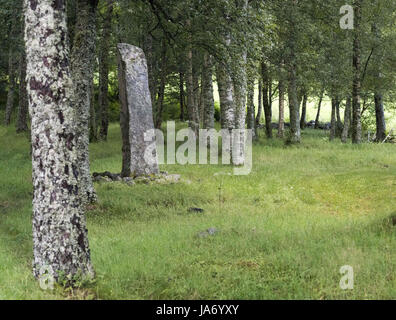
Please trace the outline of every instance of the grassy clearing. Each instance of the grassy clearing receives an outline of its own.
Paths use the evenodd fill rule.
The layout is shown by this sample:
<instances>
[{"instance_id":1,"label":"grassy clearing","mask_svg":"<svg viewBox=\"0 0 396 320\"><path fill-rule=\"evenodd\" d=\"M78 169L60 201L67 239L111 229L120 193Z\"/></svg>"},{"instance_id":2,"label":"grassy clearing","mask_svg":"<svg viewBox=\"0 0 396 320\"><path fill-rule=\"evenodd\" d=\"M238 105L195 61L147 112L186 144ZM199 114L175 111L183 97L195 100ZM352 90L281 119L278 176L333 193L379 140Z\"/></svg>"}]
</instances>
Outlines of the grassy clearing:
<instances>
[{"instance_id":1,"label":"grassy clearing","mask_svg":"<svg viewBox=\"0 0 396 320\"><path fill-rule=\"evenodd\" d=\"M367 144L356 146L328 142L325 133L305 130L302 145L287 147L279 140L269 141L263 138L253 146L253 172L248 176L213 176L218 171L231 172L228 166L181 165L161 166L163 170L181 174L182 178L192 182L169 185L138 185L131 187L120 184L95 184L100 201L88 211L88 228L93 261L97 274L97 281L88 288L71 293L58 289L53 292L42 291L31 275L32 246L31 235L31 167L27 137L15 135L14 128L0 127L0 299L49 299L72 298L125 299L355 299L394 299L396 295L396 227L390 226L389 217L396 212L396 146ZM110 127L109 142L91 145L92 170L120 172L121 148L119 127L115 124ZM352 265L355 273L355 290L344 291L339 288L340 275L339 270L342 265ZM213 237L199 238L195 234L210 227L218 228L220 232ZM187 212L191 206L206 209L203 214Z\"/></svg>"}]
</instances>

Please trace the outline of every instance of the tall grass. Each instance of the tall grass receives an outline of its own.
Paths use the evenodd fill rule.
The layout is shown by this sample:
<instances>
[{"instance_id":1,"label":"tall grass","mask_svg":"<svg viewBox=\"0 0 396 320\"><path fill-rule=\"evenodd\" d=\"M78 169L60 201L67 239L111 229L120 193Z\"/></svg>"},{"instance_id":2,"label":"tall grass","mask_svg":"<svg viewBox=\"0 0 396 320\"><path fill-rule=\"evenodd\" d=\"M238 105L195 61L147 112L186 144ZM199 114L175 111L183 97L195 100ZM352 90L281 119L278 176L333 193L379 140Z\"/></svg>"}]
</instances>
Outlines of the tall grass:
<instances>
[{"instance_id":1,"label":"tall grass","mask_svg":"<svg viewBox=\"0 0 396 320\"><path fill-rule=\"evenodd\" d=\"M396 212L396 146L369 144L357 146L328 141L326 133L309 130L303 131L303 144L296 146L285 146L282 141L276 139L269 141L262 137L253 147L253 172L247 176L213 175L219 172L232 172L229 166L203 165L165 165L160 169L182 174L183 183L169 185L141 185L129 186L119 183L95 184L100 201L87 211L90 245L98 280L87 289L72 294L63 290L43 291L31 275L32 248L31 231L31 163L27 138L22 135L17 136L12 128L0 127L0 299L45 299L73 298L123 299L394 299L396 295L396 227L392 226L389 217ZM110 127L108 141L91 145L91 170L119 172L121 168L121 145L119 127L115 124ZM340 290L339 283L341 276L339 270L344 264L354 267L354 290ZM197 237L198 233L211 227L217 228L218 234L206 237ZM204 208L204 213L189 212L190 207Z\"/></svg>"}]
</instances>

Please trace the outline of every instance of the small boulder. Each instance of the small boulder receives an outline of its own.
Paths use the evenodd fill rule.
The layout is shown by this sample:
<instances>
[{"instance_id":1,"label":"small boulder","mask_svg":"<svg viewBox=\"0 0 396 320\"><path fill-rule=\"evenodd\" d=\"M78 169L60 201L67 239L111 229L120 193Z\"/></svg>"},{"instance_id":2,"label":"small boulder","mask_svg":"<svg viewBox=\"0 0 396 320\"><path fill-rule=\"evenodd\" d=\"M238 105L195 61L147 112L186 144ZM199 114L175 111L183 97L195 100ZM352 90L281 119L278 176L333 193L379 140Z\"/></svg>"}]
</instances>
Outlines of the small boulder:
<instances>
[{"instance_id":1,"label":"small boulder","mask_svg":"<svg viewBox=\"0 0 396 320\"><path fill-rule=\"evenodd\" d=\"M135 183L133 179L134 178L129 177L125 177L121 179L123 180L122 181L129 186L135 185Z\"/></svg>"},{"instance_id":2,"label":"small boulder","mask_svg":"<svg viewBox=\"0 0 396 320\"><path fill-rule=\"evenodd\" d=\"M151 180L151 178L150 177L142 176L138 176L140 177L136 177L134 180L135 182L139 184L139 183L142 184L149 184Z\"/></svg>"},{"instance_id":3,"label":"small boulder","mask_svg":"<svg viewBox=\"0 0 396 320\"><path fill-rule=\"evenodd\" d=\"M169 182L176 182L180 181L181 176L179 175L181 174L170 174L165 176L165 180Z\"/></svg>"},{"instance_id":4,"label":"small boulder","mask_svg":"<svg viewBox=\"0 0 396 320\"><path fill-rule=\"evenodd\" d=\"M204 231L198 233L197 236L199 238L205 238L209 236L214 236L217 232L218 234L219 230L215 228L212 227Z\"/></svg>"}]
</instances>

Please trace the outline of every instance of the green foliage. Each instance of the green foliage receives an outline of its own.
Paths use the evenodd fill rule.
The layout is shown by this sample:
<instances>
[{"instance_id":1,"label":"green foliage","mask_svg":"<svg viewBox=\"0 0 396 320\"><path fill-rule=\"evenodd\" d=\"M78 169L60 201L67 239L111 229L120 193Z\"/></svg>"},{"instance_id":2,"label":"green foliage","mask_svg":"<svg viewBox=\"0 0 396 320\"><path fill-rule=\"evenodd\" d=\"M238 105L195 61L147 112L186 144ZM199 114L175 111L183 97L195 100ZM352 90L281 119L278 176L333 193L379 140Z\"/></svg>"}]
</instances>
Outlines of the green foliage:
<instances>
[{"instance_id":1,"label":"green foliage","mask_svg":"<svg viewBox=\"0 0 396 320\"><path fill-rule=\"evenodd\" d=\"M110 100L109 103L109 111L108 109L109 115L109 121L112 122L116 122L118 123L120 119L120 103L118 100L114 101L115 100Z\"/></svg>"}]
</instances>

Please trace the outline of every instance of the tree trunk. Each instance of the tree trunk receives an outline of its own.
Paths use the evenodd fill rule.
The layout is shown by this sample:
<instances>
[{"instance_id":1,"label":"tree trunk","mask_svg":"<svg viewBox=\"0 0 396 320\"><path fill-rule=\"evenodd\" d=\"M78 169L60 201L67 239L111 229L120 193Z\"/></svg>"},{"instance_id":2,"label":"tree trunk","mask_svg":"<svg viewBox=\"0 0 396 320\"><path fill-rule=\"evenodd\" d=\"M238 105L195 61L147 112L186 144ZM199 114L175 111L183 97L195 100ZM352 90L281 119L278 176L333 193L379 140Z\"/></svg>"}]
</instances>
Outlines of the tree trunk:
<instances>
[{"instance_id":1,"label":"tree trunk","mask_svg":"<svg viewBox=\"0 0 396 320\"><path fill-rule=\"evenodd\" d=\"M111 26L114 5L113 0L107 0L107 7L104 19L103 20L103 27L99 52L99 97L100 123L100 134L99 132L100 139L106 141L107 139L109 121L108 116L109 101L108 100L108 85L109 63L109 52L111 36Z\"/></svg>"},{"instance_id":2,"label":"tree trunk","mask_svg":"<svg viewBox=\"0 0 396 320\"><path fill-rule=\"evenodd\" d=\"M233 101L234 96L233 87L231 77L228 71L220 62L217 66L217 82L218 86L220 103L221 119L221 128L224 129L230 129L230 130L234 128L235 111L234 106L234 99Z\"/></svg>"},{"instance_id":3,"label":"tree trunk","mask_svg":"<svg viewBox=\"0 0 396 320\"><path fill-rule=\"evenodd\" d=\"M330 141L334 140L336 135L336 99L334 98L332 98L331 102L332 106L331 119L330 139Z\"/></svg>"},{"instance_id":4,"label":"tree trunk","mask_svg":"<svg viewBox=\"0 0 396 320\"><path fill-rule=\"evenodd\" d=\"M266 136L268 138L272 138L272 112L271 107L269 102L271 93L270 90L268 72L267 66L265 62L262 62L262 68L263 90L263 106L265 118L265 122Z\"/></svg>"},{"instance_id":5,"label":"tree trunk","mask_svg":"<svg viewBox=\"0 0 396 320\"><path fill-rule=\"evenodd\" d=\"M385 140L386 136L386 128L384 112L383 99L382 93L376 92L374 96L375 100L375 104L376 122L376 141L381 142Z\"/></svg>"},{"instance_id":6,"label":"tree trunk","mask_svg":"<svg viewBox=\"0 0 396 320\"><path fill-rule=\"evenodd\" d=\"M197 101L195 99L194 89L193 66L193 56L191 46L187 51L187 71L186 75L187 93L187 109L188 113L189 127L193 130L198 138L199 126L199 121Z\"/></svg>"},{"instance_id":7,"label":"tree trunk","mask_svg":"<svg viewBox=\"0 0 396 320\"><path fill-rule=\"evenodd\" d=\"M89 136L89 141L92 142L96 142L98 141L97 128L96 114L95 103L95 88L94 83L95 82L91 81L90 90L90 109L89 128L90 131Z\"/></svg>"},{"instance_id":8,"label":"tree trunk","mask_svg":"<svg viewBox=\"0 0 396 320\"><path fill-rule=\"evenodd\" d=\"M336 97L336 137L337 137L341 138L343 129L343 126L340 113L340 103L341 103L338 97Z\"/></svg>"},{"instance_id":9,"label":"tree trunk","mask_svg":"<svg viewBox=\"0 0 396 320\"><path fill-rule=\"evenodd\" d=\"M247 87L247 44L246 39L244 39L239 49L240 54L235 64L233 64L234 70L234 75L233 79L234 87L235 117L235 129L238 129L237 134L233 134L232 145L232 165L243 165L245 162L245 140L246 134L245 130L246 118L246 109ZM239 3L241 12L243 16L247 16L248 6L248 0L242 0Z\"/></svg>"},{"instance_id":10,"label":"tree trunk","mask_svg":"<svg viewBox=\"0 0 396 320\"><path fill-rule=\"evenodd\" d=\"M341 141L344 143L346 143L349 135L349 131L351 120L351 99L349 96L346 101L346 105L344 113L344 125L341 137Z\"/></svg>"},{"instance_id":11,"label":"tree trunk","mask_svg":"<svg viewBox=\"0 0 396 320\"><path fill-rule=\"evenodd\" d=\"M289 53L288 68L288 97L289 103L290 125L290 131L288 139L288 143L299 143L301 140L301 132L299 120L300 120L299 111L299 103L297 95L297 62L295 48L296 48L297 34L296 22L297 6L297 0L292 0L291 7L291 11L289 21L289 37L287 43Z\"/></svg>"},{"instance_id":12,"label":"tree trunk","mask_svg":"<svg viewBox=\"0 0 396 320\"><path fill-rule=\"evenodd\" d=\"M193 84L193 90L194 100L196 107L197 113L197 117L198 129L199 129L201 122L203 113L202 110L201 92L200 87L199 81L200 75L200 69L197 62L198 57L196 57L198 51L194 51L193 54Z\"/></svg>"},{"instance_id":13,"label":"tree trunk","mask_svg":"<svg viewBox=\"0 0 396 320\"><path fill-rule=\"evenodd\" d=\"M299 122L299 105L297 96L296 77L296 67L293 62L290 66L289 73L288 96L289 104L290 124L290 128L289 143L299 143L301 140L301 134Z\"/></svg>"},{"instance_id":14,"label":"tree trunk","mask_svg":"<svg viewBox=\"0 0 396 320\"><path fill-rule=\"evenodd\" d=\"M203 101L204 109L203 124L203 128L210 129L214 128L214 107L213 84L213 60L211 56L207 53L205 53L204 58L204 64L202 72L202 83Z\"/></svg>"},{"instance_id":15,"label":"tree trunk","mask_svg":"<svg viewBox=\"0 0 396 320\"><path fill-rule=\"evenodd\" d=\"M16 82L16 78L15 61L14 63L15 56L14 58L15 52L11 49L10 48L9 59L8 73L9 79L9 85L8 89L6 106L5 117L5 125L7 126L10 124L11 120L12 111L14 106L14 101Z\"/></svg>"},{"instance_id":16,"label":"tree trunk","mask_svg":"<svg viewBox=\"0 0 396 320\"><path fill-rule=\"evenodd\" d=\"M167 63L168 65L167 56L167 48L166 43L164 40L162 44L161 60L160 83L157 100L156 98L155 102L155 106L156 106L155 110L153 110L153 114L155 115L155 128L160 129L162 124L163 110L163 106L165 91L166 82L167 74Z\"/></svg>"},{"instance_id":17,"label":"tree trunk","mask_svg":"<svg viewBox=\"0 0 396 320\"><path fill-rule=\"evenodd\" d=\"M144 44L145 48L144 49L147 62L148 73L148 77L150 94L153 110L154 111L155 110L156 92L157 85L156 80L156 75L154 71L153 50L153 39L152 37L149 33L144 39Z\"/></svg>"},{"instance_id":18,"label":"tree trunk","mask_svg":"<svg viewBox=\"0 0 396 320\"><path fill-rule=\"evenodd\" d=\"M277 135L279 138L283 138L284 136L284 104L285 98L284 100L285 91L285 87L284 82L285 81L281 80L279 82L279 112L278 131Z\"/></svg>"},{"instance_id":19,"label":"tree trunk","mask_svg":"<svg viewBox=\"0 0 396 320\"><path fill-rule=\"evenodd\" d=\"M46 272L58 281L61 277L71 282L78 279L74 277L93 276L93 269L91 264L84 208L79 187L80 171L78 157L78 141L76 133L73 90L69 61L65 1L39 0L41 1L26 1L25 24L25 32L29 105L31 115L33 180L34 193L33 204L33 241L34 253L33 272L38 279Z\"/></svg>"},{"instance_id":20,"label":"tree trunk","mask_svg":"<svg viewBox=\"0 0 396 320\"><path fill-rule=\"evenodd\" d=\"M22 38L23 40L21 24L20 21L21 14L23 10L22 6L22 2L23 1L19 0L14 2L16 6L10 17L11 21L11 27L8 36L9 51L8 54L8 75L9 81L8 86L7 99L5 111L5 117L4 122L7 127L10 123L14 107L15 97L15 93L17 89L18 71L20 71L20 68L18 68L18 62L20 62L20 53L19 43Z\"/></svg>"},{"instance_id":21,"label":"tree trunk","mask_svg":"<svg viewBox=\"0 0 396 320\"><path fill-rule=\"evenodd\" d=\"M272 86L273 88L272 78L269 77L268 80L268 103L270 116L271 122L273 117L272 110L272 95L273 97Z\"/></svg>"},{"instance_id":22,"label":"tree trunk","mask_svg":"<svg viewBox=\"0 0 396 320\"><path fill-rule=\"evenodd\" d=\"M260 76L258 87L259 92L258 93L258 109L255 121L256 125L255 123L256 128L258 128L260 124L260 122L262 115L263 104L262 103L262 93L263 87L261 78Z\"/></svg>"},{"instance_id":23,"label":"tree trunk","mask_svg":"<svg viewBox=\"0 0 396 320\"><path fill-rule=\"evenodd\" d=\"M184 74L183 72L179 72L179 94L180 112L180 121L184 121L185 119L184 103L185 99L184 86Z\"/></svg>"},{"instance_id":24,"label":"tree trunk","mask_svg":"<svg viewBox=\"0 0 396 320\"><path fill-rule=\"evenodd\" d=\"M305 129L306 125L306 114L307 104L308 96L306 92L304 92L303 97L302 105L302 109L300 123L300 127L302 130Z\"/></svg>"},{"instance_id":25,"label":"tree trunk","mask_svg":"<svg viewBox=\"0 0 396 320\"><path fill-rule=\"evenodd\" d=\"M382 66L383 54L384 49L382 45L383 41L381 38L381 33L376 23L373 23L372 28L372 32L374 36L376 42L375 43L377 46L376 51L377 49L376 60L375 80L374 99L375 103L376 125L376 141L381 142L385 140L386 136L386 128L384 110L382 90L381 67Z\"/></svg>"},{"instance_id":26,"label":"tree trunk","mask_svg":"<svg viewBox=\"0 0 396 320\"><path fill-rule=\"evenodd\" d=\"M26 132L28 129L27 119L28 117L28 104L27 95L26 72L26 58L25 49L23 49L20 58L20 75L19 98L18 111L17 115L16 130L17 133Z\"/></svg>"},{"instance_id":27,"label":"tree trunk","mask_svg":"<svg viewBox=\"0 0 396 320\"><path fill-rule=\"evenodd\" d=\"M355 23L354 30L353 57L353 79L352 102L352 111L353 115L352 124L352 141L355 145L361 143L362 128L361 125L361 108L360 104L361 82L361 45L360 41L361 23L361 14L362 0L355 0L354 5L355 18L354 19Z\"/></svg>"},{"instance_id":28,"label":"tree trunk","mask_svg":"<svg viewBox=\"0 0 396 320\"><path fill-rule=\"evenodd\" d=\"M324 90L322 90L320 96L318 106L318 108L315 120L315 124L314 129L318 129L319 127L319 123L321 107L324 93Z\"/></svg>"},{"instance_id":29,"label":"tree trunk","mask_svg":"<svg viewBox=\"0 0 396 320\"><path fill-rule=\"evenodd\" d=\"M75 28L73 49L71 56L71 67L73 79L75 99L76 121L76 135L78 138L77 144L78 164L80 171L80 190L83 202L87 204L97 202L97 197L94 188L90 171L89 152L89 128L91 101L91 88L93 77L95 57L96 25L96 11L98 0L81 0L77 2L77 20Z\"/></svg>"},{"instance_id":30,"label":"tree trunk","mask_svg":"<svg viewBox=\"0 0 396 320\"><path fill-rule=\"evenodd\" d=\"M233 150L232 163L235 165L243 165L245 159L244 155L245 147L245 133L242 131L245 130L246 118L246 108L247 86L247 72L246 68L247 60L247 53L244 47L242 53L241 59L237 63L237 70L238 78L233 79L234 83L235 105L235 129L239 129L242 130L241 133L232 143L235 148Z\"/></svg>"},{"instance_id":31,"label":"tree trunk","mask_svg":"<svg viewBox=\"0 0 396 320\"><path fill-rule=\"evenodd\" d=\"M251 76L250 76L248 81L247 88L247 128L252 130L252 137L255 138L257 134L255 123L255 115L254 94L254 87L255 79Z\"/></svg>"}]
</instances>

